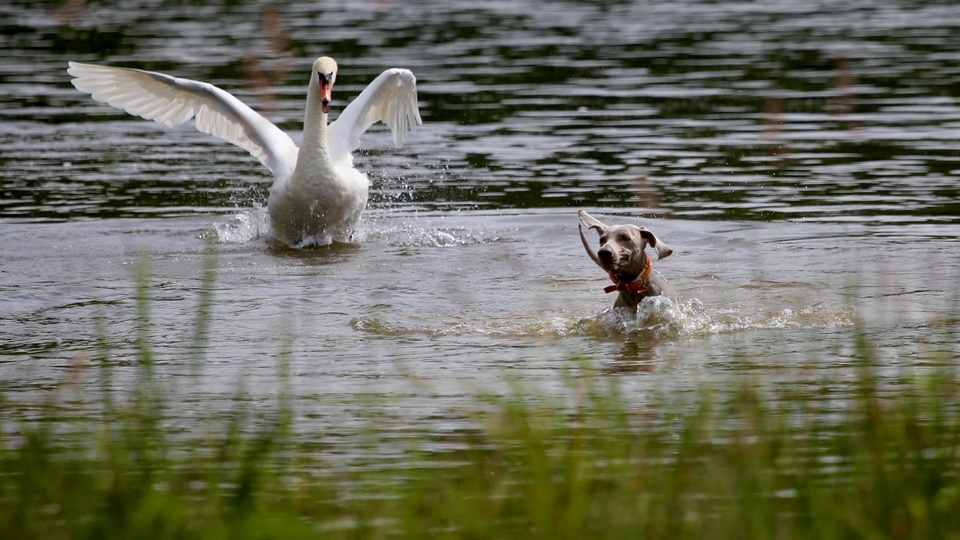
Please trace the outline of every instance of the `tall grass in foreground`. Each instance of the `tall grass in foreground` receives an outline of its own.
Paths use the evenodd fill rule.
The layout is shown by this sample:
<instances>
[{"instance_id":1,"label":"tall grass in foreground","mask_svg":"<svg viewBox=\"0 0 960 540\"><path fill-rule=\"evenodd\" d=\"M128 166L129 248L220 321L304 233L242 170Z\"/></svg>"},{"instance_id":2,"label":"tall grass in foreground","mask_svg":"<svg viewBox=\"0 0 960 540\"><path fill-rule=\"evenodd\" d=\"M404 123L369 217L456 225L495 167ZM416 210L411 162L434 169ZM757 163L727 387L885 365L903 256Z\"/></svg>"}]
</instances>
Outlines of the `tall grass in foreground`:
<instances>
[{"instance_id":1,"label":"tall grass in foreground","mask_svg":"<svg viewBox=\"0 0 960 540\"><path fill-rule=\"evenodd\" d=\"M13 403L3 403L0 455L0 528L5 538L364 538L392 537L509 538L947 538L960 536L960 415L956 380L941 373L902 380L896 400L880 399L876 374L865 359L855 396L845 409L828 414L807 398L762 394L749 384L722 400L705 388L692 408L665 400L641 411L631 410L613 387L587 373L569 380L574 404L547 406L520 391L508 398L487 398L474 417L486 426L466 433L445 447L430 432L414 427L401 446L399 456L374 463L370 448L387 438L372 414L366 427L366 443L345 450L371 466L349 467L326 456L322 445L289 429L289 413L278 409L257 423L239 407L220 430L189 437L160 421L166 406L142 397L126 404L108 402L102 415L69 419L55 400L30 414Z\"/></svg>"},{"instance_id":2,"label":"tall grass in foreground","mask_svg":"<svg viewBox=\"0 0 960 540\"><path fill-rule=\"evenodd\" d=\"M454 435L437 435L427 426L410 426L409 436L401 438L371 410L357 442L330 446L321 435L297 430L295 406L283 390L272 411L251 413L242 398L220 425L191 434L163 419L181 417L178 404L164 402L164 389L156 378L149 345L146 289L140 288L140 387L125 400L109 392L111 362L104 346L94 367L104 381L88 413L71 409L69 383L41 406L0 400L0 530L3 538L204 538L698 538L960 538L960 387L953 370L932 368L881 383L868 343L859 338L857 380L838 393L832 382L802 390L776 390L746 381L735 390L703 387L692 400L662 396L640 410L619 394L615 378L597 375L584 363L568 380L569 399L554 402L520 386L508 397L480 396L465 420L479 427ZM392 445L394 451L381 458L377 445ZM280 378L287 377L286 361L281 359Z\"/></svg>"}]
</instances>

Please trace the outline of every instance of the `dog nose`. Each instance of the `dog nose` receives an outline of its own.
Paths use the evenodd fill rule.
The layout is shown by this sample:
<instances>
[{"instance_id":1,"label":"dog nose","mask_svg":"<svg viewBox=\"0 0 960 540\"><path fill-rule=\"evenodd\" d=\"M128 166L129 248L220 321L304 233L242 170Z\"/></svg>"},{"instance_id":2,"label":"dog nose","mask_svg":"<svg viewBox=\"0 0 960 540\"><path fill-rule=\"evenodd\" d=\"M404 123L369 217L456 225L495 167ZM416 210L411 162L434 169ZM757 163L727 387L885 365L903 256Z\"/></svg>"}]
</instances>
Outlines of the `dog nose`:
<instances>
[{"instance_id":1,"label":"dog nose","mask_svg":"<svg viewBox=\"0 0 960 540\"><path fill-rule=\"evenodd\" d=\"M605 248L601 248L598 252L598 257L604 262L612 262L613 258L613 254L611 250Z\"/></svg>"}]
</instances>

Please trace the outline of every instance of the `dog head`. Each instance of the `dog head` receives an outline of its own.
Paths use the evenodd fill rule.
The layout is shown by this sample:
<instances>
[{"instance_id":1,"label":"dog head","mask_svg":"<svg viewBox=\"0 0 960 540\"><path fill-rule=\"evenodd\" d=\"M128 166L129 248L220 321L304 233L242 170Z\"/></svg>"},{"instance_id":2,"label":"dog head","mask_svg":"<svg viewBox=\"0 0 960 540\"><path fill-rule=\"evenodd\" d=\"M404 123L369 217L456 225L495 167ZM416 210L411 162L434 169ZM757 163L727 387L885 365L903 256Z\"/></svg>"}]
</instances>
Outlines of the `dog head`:
<instances>
[{"instance_id":1,"label":"dog head","mask_svg":"<svg viewBox=\"0 0 960 540\"><path fill-rule=\"evenodd\" d=\"M643 250L649 245L655 249L659 260L671 255L673 250L646 228L628 224L609 226L594 218L582 209L578 212L580 222L578 226L581 239L584 247L591 259L604 270L624 282L630 282L642 275L646 267L646 257ZM587 240L584 231L584 226L596 230L600 237L600 250L594 251Z\"/></svg>"}]
</instances>

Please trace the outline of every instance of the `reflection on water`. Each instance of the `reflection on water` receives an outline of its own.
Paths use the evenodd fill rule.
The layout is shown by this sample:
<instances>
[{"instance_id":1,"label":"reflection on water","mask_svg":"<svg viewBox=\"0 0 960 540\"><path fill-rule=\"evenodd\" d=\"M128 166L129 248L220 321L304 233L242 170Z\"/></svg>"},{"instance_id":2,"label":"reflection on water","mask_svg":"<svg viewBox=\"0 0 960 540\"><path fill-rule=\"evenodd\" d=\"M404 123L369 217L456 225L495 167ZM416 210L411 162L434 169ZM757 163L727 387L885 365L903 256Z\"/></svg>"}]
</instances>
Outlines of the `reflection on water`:
<instances>
[{"instance_id":1,"label":"reflection on water","mask_svg":"<svg viewBox=\"0 0 960 540\"><path fill-rule=\"evenodd\" d=\"M5 201L0 216L21 219L61 219L216 212L265 201L268 176L247 154L186 130L169 132L114 112L71 89L64 71L67 59L140 66L213 82L236 93L286 129L300 129L306 65L321 53L341 60L338 104L342 106L385 66L407 66L418 74L425 127L407 150L384 152L386 134L368 136L361 164L375 182L373 206L428 209L570 206L639 207L658 214L701 219L803 219L957 223L956 181L959 74L954 51L960 48L960 21L950 3L863 0L855 2L675 3L622 2L506 3L353 3L318 6L314 3L193 5L182 15L180 5L144 5L122 10L100 5L68 4L41 9L28 2L4 7L3 40L8 57L0 77L2 119L9 127L0 136Z\"/></svg>"}]
</instances>

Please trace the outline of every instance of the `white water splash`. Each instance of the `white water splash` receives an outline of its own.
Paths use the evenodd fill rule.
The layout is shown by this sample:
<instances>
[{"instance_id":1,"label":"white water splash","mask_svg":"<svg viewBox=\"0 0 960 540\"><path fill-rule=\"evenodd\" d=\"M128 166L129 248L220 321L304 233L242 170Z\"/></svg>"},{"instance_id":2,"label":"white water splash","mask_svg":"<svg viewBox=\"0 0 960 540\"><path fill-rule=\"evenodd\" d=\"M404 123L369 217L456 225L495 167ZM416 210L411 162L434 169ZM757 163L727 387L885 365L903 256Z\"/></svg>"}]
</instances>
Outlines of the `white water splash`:
<instances>
[{"instance_id":1,"label":"white water splash","mask_svg":"<svg viewBox=\"0 0 960 540\"><path fill-rule=\"evenodd\" d=\"M450 247L482 244L511 240L502 238L500 233L481 230L469 230L465 227L436 227L423 223L385 219L365 220L361 222L351 238L351 242L359 244L381 242L397 247ZM259 206L243 210L212 226L217 242L225 244L240 244L263 238L270 238L270 221L266 206ZM306 238L298 247L311 247L328 245L333 241L329 235Z\"/></svg>"},{"instance_id":2,"label":"white water splash","mask_svg":"<svg viewBox=\"0 0 960 540\"><path fill-rule=\"evenodd\" d=\"M661 296L646 298L639 307L631 329L627 323L628 331L641 331L652 332L663 337L719 334L740 331L810 328L831 328L853 326L855 313L854 308L820 303L801 309L785 309L775 312L751 312L750 306L742 305L720 310L710 310L698 299L682 299ZM623 310L607 310L615 317L623 317ZM625 322L614 322L622 327Z\"/></svg>"},{"instance_id":3,"label":"white water splash","mask_svg":"<svg viewBox=\"0 0 960 540\"><path fill-rule=\"evenodd\" d=\"M851 326L854 320L854 308L820 304L799 310L787 309L772 313L744 313L748 308L741 306L734 310L709 310L699 298L686 299L663 296L647 298L642 302L635 316L627 310L620 308L605 309L593 317L579 318L557 317L523 321L511 320L465 320L441 326L433 326L419 322L410 324L396 320L387 321L372 317L358 317L351 322L355 330L382 335L417 335L433 338L449 336L527 337L593 337L605 339L621 339L632 334L652 335L660 339L675 339L745 331L808 328L831 328Z\"/></svg>"},{"instance_id":4,"label":"white water splash","mask_svg":"<svg viewBox=\"0 0 960 540\"><path fill-rule=\"evenodd\" d=\"M636 328L650 330L662 335L675 336L713 333L718 330L718 326L699 299L681 299L663 296L645 298L638 308L635 320Z\"/></svg>"},{"instance_id":5,"label":"white water splash","mask_svg":"<svg viewBox=\"0 0 960 540\"><path fill-rule=\"evenodd\" d=\"M423 223L419 223L415 218L412 222L406 221L377 219L362 222L353 237L358 243L375 242L385 242L396 247L448 247L483 244L494 242L505 241L499 233L480 230L469 230L464 226L448 227L437 227Z\"/></svg>"},{"instance_id":6,"label":"white water splash","mask_svg":"<svg viewBox=\"0 0 960 540\"><path fill-rule=\"evenodd\" d=\"M213 228L217 241L224 244L237 244L244 243L269 235L270 228L268 212L265 207L260 206L242 211L230 217L228 221L213 224Z\"/></svg>"}]
</instances>

